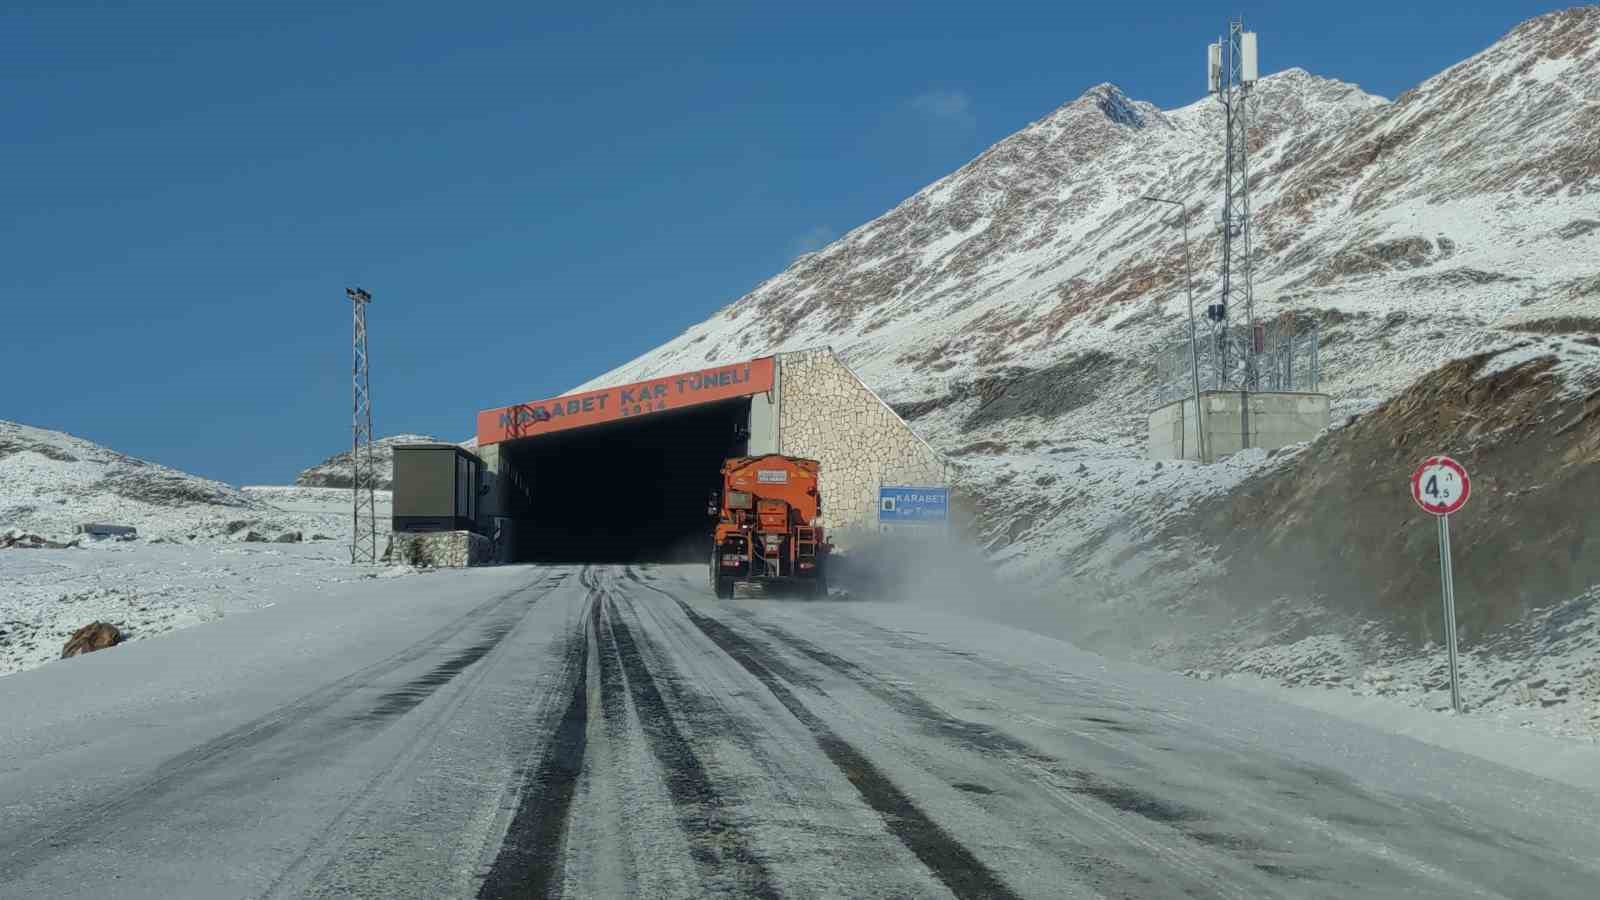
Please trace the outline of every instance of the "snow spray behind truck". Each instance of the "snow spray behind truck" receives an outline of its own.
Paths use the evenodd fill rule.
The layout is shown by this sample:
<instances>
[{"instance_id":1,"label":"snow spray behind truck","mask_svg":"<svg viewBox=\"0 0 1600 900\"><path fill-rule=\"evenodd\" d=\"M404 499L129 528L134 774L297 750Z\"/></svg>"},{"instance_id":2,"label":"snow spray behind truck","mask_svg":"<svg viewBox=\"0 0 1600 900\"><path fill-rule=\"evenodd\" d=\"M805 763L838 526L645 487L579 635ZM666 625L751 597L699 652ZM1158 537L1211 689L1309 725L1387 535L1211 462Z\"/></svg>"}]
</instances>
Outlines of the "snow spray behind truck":
<instances>
[{"instance_id":1,"label":"snow spray behind truck","mask_svg":"<svg viewBox=\"0 0 1600 900\"><path fill-rule=\"evenodd\" d=\"M722 488L713 495L710 512L717 516L709 569L711 587L718 597L733 597L735 582L794 585L817 597L827 593L826 566L831 546L825 541L824 530L819 522L822 506L818 485L819 461L770 454L726 460L722 468Z\"/></svg>"}]
</instances>

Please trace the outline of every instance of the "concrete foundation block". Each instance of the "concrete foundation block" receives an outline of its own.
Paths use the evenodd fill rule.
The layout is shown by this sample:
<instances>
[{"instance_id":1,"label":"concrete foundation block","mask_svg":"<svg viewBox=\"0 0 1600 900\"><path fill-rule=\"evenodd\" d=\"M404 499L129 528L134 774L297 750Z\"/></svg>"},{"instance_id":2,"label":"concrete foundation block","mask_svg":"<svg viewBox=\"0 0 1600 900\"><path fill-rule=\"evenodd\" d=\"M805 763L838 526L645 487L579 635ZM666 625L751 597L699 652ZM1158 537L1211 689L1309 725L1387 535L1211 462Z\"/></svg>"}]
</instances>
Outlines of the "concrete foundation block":
<instances>
[{"instance_id":1,"label":"concrete foundation block","mask_svg":"<svg viewBox=\"0 0 1600 900\"><path fill-rule=\"evenodd\" d=\"M385 558L392 563L413 565L421 567L463 567L493 564L493 544L487 537L468 531L447 531L449 532L392 533Z\"/></svg>"},{"instance_id":2,"label":"concrete foundation block","mask_svg":"<svg viewBox=\"0 0 1600 900\"><path fill-rule=\"evenodd\" d=\"M1325 394L1290 392L1266 392L1210 391L1200 393L1200 407L1207 454L1212 462L1247 448L1274 449L1312 439L1330 425L1330 397ZM1155 409L1148 416L1149 433L1148 451L1151 459L1200 459L1201 442L1193 398L1186 398Z\"/></svg>"}]
</instances>

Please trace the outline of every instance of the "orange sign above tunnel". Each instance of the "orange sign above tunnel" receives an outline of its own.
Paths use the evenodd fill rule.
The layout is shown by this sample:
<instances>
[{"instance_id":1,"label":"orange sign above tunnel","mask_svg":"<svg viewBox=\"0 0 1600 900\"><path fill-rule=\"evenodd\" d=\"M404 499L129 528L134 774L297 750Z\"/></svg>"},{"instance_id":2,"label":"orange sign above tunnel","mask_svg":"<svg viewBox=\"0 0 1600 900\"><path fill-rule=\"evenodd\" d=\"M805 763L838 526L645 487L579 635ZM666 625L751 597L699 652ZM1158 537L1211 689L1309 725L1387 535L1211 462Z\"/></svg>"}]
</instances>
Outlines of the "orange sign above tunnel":
<instances>
[{"instance_id":1,"label":"orange sign above tunnel","mask_svg":"<svg viewBox=\"0 0 1600 900\"><path fill-rule=\"evenodd\" d=\"M482 411L477 416L477 439L480 446L544 434L766 392L773 387L774 357L763 358L666 376L615 387Z\"/></svg>"}]
</instances>

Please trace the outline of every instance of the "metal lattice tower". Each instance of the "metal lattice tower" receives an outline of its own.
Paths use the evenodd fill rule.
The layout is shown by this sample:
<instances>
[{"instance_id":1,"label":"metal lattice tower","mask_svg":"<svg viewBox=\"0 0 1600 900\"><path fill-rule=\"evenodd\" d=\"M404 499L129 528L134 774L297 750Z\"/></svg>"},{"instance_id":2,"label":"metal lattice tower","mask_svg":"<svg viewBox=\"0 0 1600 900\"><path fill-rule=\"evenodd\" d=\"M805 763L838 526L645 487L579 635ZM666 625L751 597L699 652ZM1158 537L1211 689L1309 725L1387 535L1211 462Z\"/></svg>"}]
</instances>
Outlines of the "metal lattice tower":
<instances>
[{"instance_id":1,"label":"metal lattice tower","mask_svg":"<svg viewBox=\"0 0 1600 900\"><path fill-rule=\"evenodd\" d=\"M1219 223L1222 239L1220 295L1217 302L1207 309L1218 366L1215 375L1217 389L1258 390L1256 334L1251 281L1251 239L1248 165L1248 129L1250 93L1258 76L1256 34L1245 30L1241 19L1232 19L1227 37L1208 48L1208 86L1223 107L1225 127L1223 195ZM1242 304L1247 324L1241 341L1237 330L1229 327L1230 318Z\"/></svg>"},{"instance_id":2,"label":"metal lattice tower","mask_svg":"<svg viewBox=\"0 0 1600 900\"><path fill-rule=\"evenodd\" d=\"M353 564L376 564L378 554L375 503L376 476L372 447L373 442L366 319L365 311L372 295L360 288L347 288L346 293L353 306L352 433L352 450L351 454L353 505L351 556Z\"/></svg>"}]
</instances>

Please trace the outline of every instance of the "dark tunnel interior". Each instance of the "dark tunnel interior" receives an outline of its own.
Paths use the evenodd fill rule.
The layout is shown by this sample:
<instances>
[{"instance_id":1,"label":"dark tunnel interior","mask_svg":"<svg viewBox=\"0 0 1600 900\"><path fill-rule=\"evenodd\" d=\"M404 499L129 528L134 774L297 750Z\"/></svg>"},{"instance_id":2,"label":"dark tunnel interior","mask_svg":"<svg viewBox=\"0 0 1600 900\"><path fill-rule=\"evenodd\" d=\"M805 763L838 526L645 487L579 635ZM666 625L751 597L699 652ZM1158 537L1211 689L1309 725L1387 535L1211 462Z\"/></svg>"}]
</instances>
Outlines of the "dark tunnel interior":
<instances>
[{"instance_id":1,"label":"dark tunnel interior","mask_svg":"<svg viewBox=\"0 0 1600 900\"><path fill-rule=\"evenodd\" d=\"M721 463L727 458L747 453L750 398L741 398L687 409L663 412L507 443L502 451L506 463L519 471L528 488L533 509L519 512L515 526L516 561L547 563L703 562L709 557L712 520L707 513L708 496L719 487Z\"/></svg>"}]
</instances>

